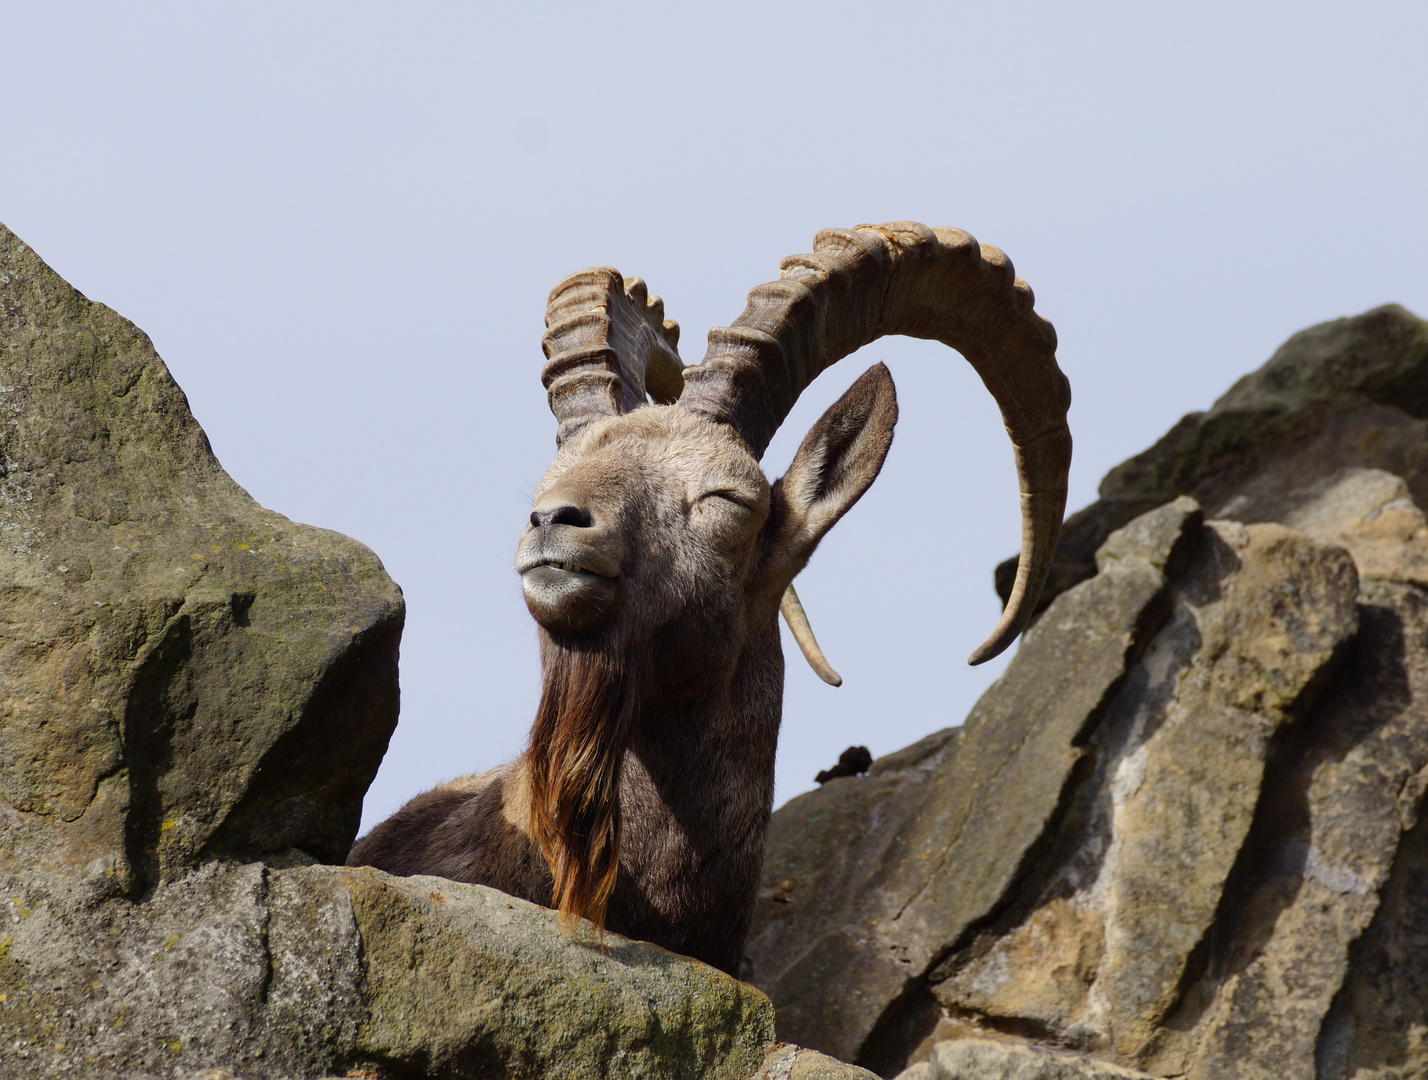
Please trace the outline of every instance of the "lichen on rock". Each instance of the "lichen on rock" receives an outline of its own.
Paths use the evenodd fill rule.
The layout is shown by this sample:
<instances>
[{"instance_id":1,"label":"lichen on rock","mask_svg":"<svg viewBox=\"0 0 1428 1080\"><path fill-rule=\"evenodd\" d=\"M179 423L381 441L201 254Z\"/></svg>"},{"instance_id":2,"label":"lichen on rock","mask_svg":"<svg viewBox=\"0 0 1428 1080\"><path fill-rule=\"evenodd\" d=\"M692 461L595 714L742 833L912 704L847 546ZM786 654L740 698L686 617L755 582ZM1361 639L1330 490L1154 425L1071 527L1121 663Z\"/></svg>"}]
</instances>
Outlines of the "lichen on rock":
<instances>
[{"instance_id":1,"label":"lichen on rock","mask_svg":"<svg viewBox=\"0 0 1428 1080\"><path fill-rule=\"evenodd\" d=\"M294 848L326 861L340 859L358 822L362 797L383 753L397 713L397 649L404 612L400 592L369 549L337 533L296 524L257 505L220 467L179 389L142 331L70 287L13 234L0 227L0 670L0 795L4 808L0 872L33 874L42 868L97 896L136 895L214 855L258 857Z\"/></svg>"}]
</instances>

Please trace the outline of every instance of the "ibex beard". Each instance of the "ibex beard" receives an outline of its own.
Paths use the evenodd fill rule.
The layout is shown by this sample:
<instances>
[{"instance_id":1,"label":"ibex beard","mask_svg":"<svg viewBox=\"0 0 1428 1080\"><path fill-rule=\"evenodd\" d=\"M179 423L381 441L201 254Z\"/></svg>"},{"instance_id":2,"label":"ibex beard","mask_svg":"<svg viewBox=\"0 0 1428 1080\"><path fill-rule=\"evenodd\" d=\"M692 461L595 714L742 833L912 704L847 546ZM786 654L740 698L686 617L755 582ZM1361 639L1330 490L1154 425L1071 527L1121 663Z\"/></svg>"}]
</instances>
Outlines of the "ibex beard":
<instances>
[{"instance_id":1,"label":"ibex beard","mask_svg":"<svg viewBox=\"0 0 1428 1080\"><path fill-rule=\"evenodd\" d=\"M603 931L606 910L619 873L621 819L619 795L623 760L638 721L638 692L628 676L629 658L606 639L591 642L573 639L560 643L544 642L542 691L525 759L529 796L529 832L547 862L552 876L552 903L566 921L582 915Z\"/></svg>"}]
</instances>

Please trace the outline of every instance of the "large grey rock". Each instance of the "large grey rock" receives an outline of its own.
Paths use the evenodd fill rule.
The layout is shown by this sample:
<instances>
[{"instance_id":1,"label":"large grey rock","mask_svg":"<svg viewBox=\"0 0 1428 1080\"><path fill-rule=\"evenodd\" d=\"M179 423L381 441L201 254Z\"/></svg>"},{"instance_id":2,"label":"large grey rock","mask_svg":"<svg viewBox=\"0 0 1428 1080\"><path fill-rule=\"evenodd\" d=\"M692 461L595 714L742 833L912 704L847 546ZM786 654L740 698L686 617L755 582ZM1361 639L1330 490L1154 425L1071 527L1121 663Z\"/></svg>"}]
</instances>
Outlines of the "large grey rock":
<instances>
[{"instance_id":1,"label":"large grey rock","mask_svg":"<svg viewBox=\"0 0 1428 1080\"><path fill-rule=\"evenodd\" d=\"M251 858L295 847L325 860L341 860L357 826L363 794L381 759L397 715L397 650L403 615L401 594L370 550L339 534L294 523L257 505L220 467L181 393L145 335L106 307L81 296L0 225L0 875L52 873L94 896L134 895L216 853Z\"/></svg>"},{"instance_id":2,"label":"large grey rock","mask_svg":"<svg viewBox=\"0 0 1428 1080\"><path fill-rule=\"evenodd\" d=\"M1147 1046L1179 1030L1170 1013L1181 1005L1197 952L1215 931L1232 873L1240 862L1261 798L1266 763L1288 726L1305 715L1306 693L1324 680L1335 654L1356 628L1356 576L1343 549L1324 547L1275 525L1245 526L1229 522L1209 524L1200 552L1177 590L1177 612L1155 638L1089 739L1096 763L1052 841L1059 854L1022 883L1021 903L948 957L931 978L943 1006L987 1016L1019 1017L1125 1062L1142 1062Z\"/></svg>"},{"instance_id":3,"label":"large grey rock","mask_svg":"<svg viewBox=\"0 0 1428 1080\"><path fill-rule=\"evenodd\" d=\"M1377 918L1379 933L1411 934L1415 911L1394 911L1389 883L1397 865L1412 864L1415 828L1428 780L1428 596L1417 586L1428 528L1397 477L1358 470L1332 478L1290 515L1324 536L1337 535L1354 554L1365 580L1359 597L1360 629L1341 668L1316 708L1279 753L1278 768L1261 794L1259 834L1242 856L1234 910L1219 918L1209 968L1189 990L1177 1022L1189 1031L1167 1030L1141 1057L1147 1065L1209 1080L1231 1071L1243 1078L1372 1074L1389 1062L1360 1051L1350 1071L1334 1071L1331 1060L1337 1038L1363 1042L1363 1027L1393 1017L1402 1024L1398 1037L1428 1020L1428 995L1411 985L1424 979L1427 953L1406 951L1397 976L1409 985L1358 990L1372 1010L1332 1034L1324 1028L1337 999L1361 985L1369 971L1360 956L1362 937ZM1384 536L1399 538L1400 561L1391 560ZM1428 1073L1428 1055L1414 1055L1412 1068Z\"/></svg>"},{"instance_id":4,"label":"large grey rock","mask_svg":"<svg viewBox=\"0 0 1428 1080\"><path fill-rule=\"evenodd\" d=\"M1120 897L1066 881L1045 881L1016 928L1001 927L998 942L960 951L945 966L960 969L936 990L940 1001L999 1026L1030 1021L1055 1038L1069 1038L1159 1074L1207 1080L1229 1075L1243 1078L1413 1076L1428 1074L1428 1053L1419 1034L1428 1028L1428 923L1420 907L1425 885L1422 807L1428 780L1428 599L1423 590L1428 528L1405 480L1380 471L1351 468L1277 497L1277 514L1306 533L1349 550L1362 574L1358 630L1333 678L1303 722L1273 749L1270 767L1256 794L1255 823L1219 896L1214 919L1201 931L1195 958L1156 1025L1118 1029L1126 1010L1100 989L1114 957L1099 955L1085 994L1092 1007L1077 1015L1072 992L1044 993L1043 957L1011 959L1019 941L1074 938L1080 951L1096 950L1097 933L1069 927L1066 913L1110 923L1118 907L1128 918L1149 916ZM1164 876L1179 910L1192 898L1176 875ZM1091 856L1096 828L1078 827L1081 862ZM996 992L976 991L998 962ZM1112 827L1100 843L1112 849L1121 839Z\"/></svg>"},{"instance_id":5,"label":"large grey rock","mask_svg":"<svg viewBox=\"0 0 1428 1080\"><path fill-rule=\"evenodd\" d=\"M1102 499L1081 521L1099 521L1095 553L1047 610L1002 681L1062 683L1058 660L1030 648L1043 629L1064 637L1079 628L1062 614L1085 605L1093 587L1157 552L1168 583L1169 617L1132 633L1122 676L1107 686L1103 705L1082 711L1075 768L1049 767L987 799L1002 800L949 832L964 849L983 824L1020 859L1014 871L976 892L963 872L935 871L922 891L896 893L898 921L927 936L903 948L904 982L868 977L850 992L876 1015L850 1034L844 1017L821 1029L818 972L864 911L880 916L897 849L887 830L914 832L923 807L948 796L987 736L973 729L944 732L875 764L868 780L838 780L775 814L769 868L747 969L774 997L783 1034L890 1074L906 1062L927 1060L934 1043L984 1034L1083 1051L1091 1059L1171 1077L1379 1078L1428 1075L1428 833L1421 821L1428 769L1428 530L1420 505L1428 455L1428 338L1421 323L1397 308L1297 334L1264 369L1106 480ZM839 903L806 903L806 922L791 934L801 866L833 879ZM1179 529L1187 488L1206 498L1221 520L1205 523L1187 560ZM1007 721L1019 756L1041 757L1039 730L1022 714ZM927 916L950 905L940 890L955 891L978 912L962 924ZM1004 816L1054 804L1008 831ZM1160 502L1110 535L1102 526ZM1084 650L1096 632L1081 626ZM977 865L999 866L995 851Z\"/></svg>"},{"instance_id":6,"label":"large grey rock","mask_svg":"<svg viewBox=\"0 0 1428 1080\"><path fill-rule=\"evenodd\" d=\"M777 814L746 974L774 998L782 1036L879 1070L894 1069L945 1010L987 1013L1009 986L1003 972L1021 962L1037 973L1035 1019L1076 1028L1078 1041L1137 1047L1169 1012L1250 829L1269 747L1304 710L1356 627L1357 577L1348 554L1277 525L1202 524L1194 502L1181 499L1107 541L1098 575L1057 599L959 732L938 735L875 765L868 778L835 781L792 802ZM1044 888L1059 901L1014 932L999 920L1053 864L1065 870ZM1094 910L1067 901L1079 888L1109 900Z\"/></svg>"},{"instance_id":7,"label":"large grey rock","mask_svg":"<svg viewBox=\"0 0 1428 1080\"><path fill-rule=\"evenodd\" d=\"M212 863L163 885L142 905L116 899L82 909L33 888L9 899L10 922L0 951L0 985L5 986L5 1077L172 1075L219 1066L246 1080L350 1074L384 1077L722 1077L745 1080L758 1070L774 1038L772 1009L764 995L714 969L649 945L606 935L602 945L586 923L562 931L553 912L492 890L426 877L396 879L375 871L322 866L275 868L258 864Z\"/></svg>"}]
</instances>

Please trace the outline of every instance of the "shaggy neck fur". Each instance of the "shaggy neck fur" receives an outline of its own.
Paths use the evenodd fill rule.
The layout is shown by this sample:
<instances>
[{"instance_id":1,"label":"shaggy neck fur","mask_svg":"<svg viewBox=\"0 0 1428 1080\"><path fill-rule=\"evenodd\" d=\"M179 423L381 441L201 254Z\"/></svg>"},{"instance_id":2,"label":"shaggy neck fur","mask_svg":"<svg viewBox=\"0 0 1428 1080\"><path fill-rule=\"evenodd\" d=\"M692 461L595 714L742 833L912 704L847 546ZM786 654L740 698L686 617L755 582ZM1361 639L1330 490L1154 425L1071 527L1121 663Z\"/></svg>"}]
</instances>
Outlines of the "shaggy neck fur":
<instances>
[{"instance_id":1,"label":"shaggy neck fur","mask_svg":"<svg viewBox=\"0 0 1428 1080\"><path fill-rule=\"evenodd\" d=\"M614 648L563 645L546 648L543 687L526 758L530 797L529 832L549 865L553 881L552 902L563 917L583 916L603 929L606 909L618 875L621 835L620 789L623 760L638 723L639 700L620 652Z\"/></svg>"},{"instance_id":2,"label":"shaggy neck fur","mask_svg":"<svg viewBox=\"0 0 1428 1080\"><path fill-rule=\"evenodd\" d=\"M602 928L651 940L735 973L751 918L773 792L773 769L782 696L783 664L772 607L761 629L724 678L692 695L667 685L658 688L620 662L621 656L648 655L647 649L573 651L547 642L541 706L522 767L529 796L530 837L551 869L550 903L566 915L582 915Z\"/></svg>"}]
</instances>

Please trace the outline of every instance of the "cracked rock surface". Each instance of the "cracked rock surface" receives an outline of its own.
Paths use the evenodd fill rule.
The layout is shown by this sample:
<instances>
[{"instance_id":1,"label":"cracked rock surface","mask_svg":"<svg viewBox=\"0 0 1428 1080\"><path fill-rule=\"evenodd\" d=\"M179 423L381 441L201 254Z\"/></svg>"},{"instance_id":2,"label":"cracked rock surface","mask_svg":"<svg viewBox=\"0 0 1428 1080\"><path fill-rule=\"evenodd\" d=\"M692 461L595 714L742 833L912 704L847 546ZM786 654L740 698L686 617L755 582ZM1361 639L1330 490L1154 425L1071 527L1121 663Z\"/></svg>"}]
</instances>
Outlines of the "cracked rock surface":
<instances>
[{"instance_id":1,"label":"cracked rock surface","mask_svg":"<svg viewBox=\"0 0 1428 1080\"><path fill-rule=\"evenodd\" d=\"M775 813L768 860L744 973L774 999L781 1035L891 1076L910 1064L932 1076L1042 1076L1034 1071L950 1071L935 1048L976 1037L1080 1053L1089 1062L1160 1077L1328 1080L1428 1076L1428 828L1421 821L1428 769L1428 525L1420 508L1428 490L1428 325L1392 306L1302 332L1205 414L1191 414L1162 441L1107 476L1101 501L1072 518L1051 600L1006 671L965 722L875 762L867 777L835 780Z\"/></svg>"}]
</instances>

